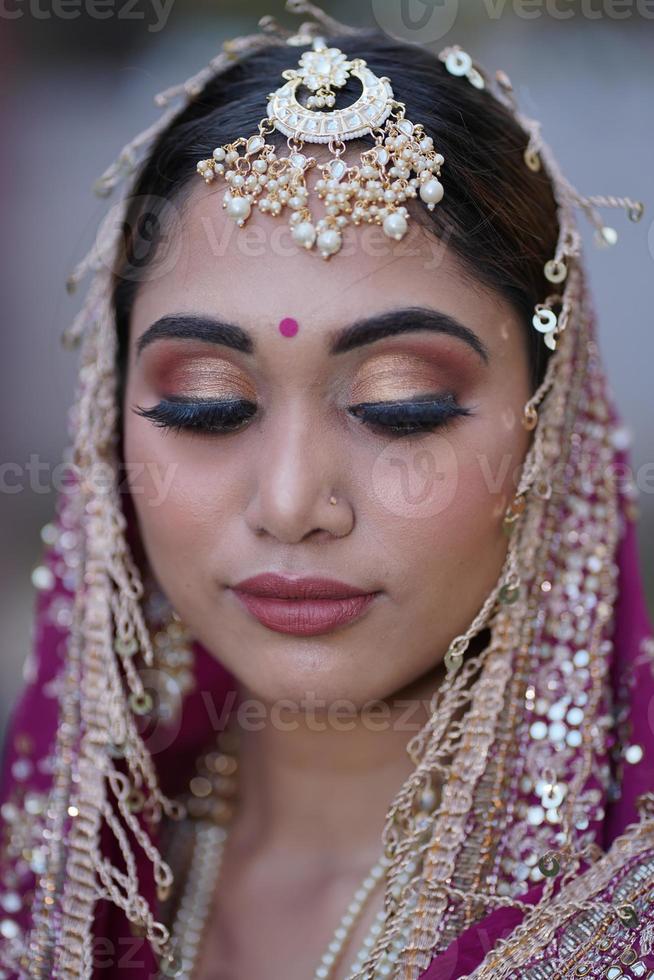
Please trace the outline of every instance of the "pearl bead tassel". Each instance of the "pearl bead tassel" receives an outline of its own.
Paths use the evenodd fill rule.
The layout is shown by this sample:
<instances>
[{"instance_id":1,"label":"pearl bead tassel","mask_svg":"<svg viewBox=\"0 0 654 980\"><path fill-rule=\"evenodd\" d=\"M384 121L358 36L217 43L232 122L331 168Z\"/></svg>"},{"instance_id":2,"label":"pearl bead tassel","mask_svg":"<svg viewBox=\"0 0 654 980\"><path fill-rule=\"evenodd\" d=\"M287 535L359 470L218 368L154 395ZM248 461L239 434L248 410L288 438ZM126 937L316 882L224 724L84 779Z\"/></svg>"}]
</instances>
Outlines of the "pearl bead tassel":
<instances>
[{"instance_id":1,"label":"pearl bead tassel","mask_svg":"<svg viewBox=\"0 0 654 980\"><path fill-rule=\"evenodd\" d=\"M407 234L409 213L403 202L419 197L430 211L443 199L444 189L438 178L444 157L435 151L432 139L424 134L422 127L402 118L393 125L392 134L363 154L361 167L351 169L338 156L321 164L322 176L314 185L318 198L324 202L325 215L315 222L308 203L309 195L304 176L314 162L301 153L292 153L290 157L278 158L273 147L257 145L257 151L264 151L255 158L250 150L243 158L234 150L218 146L209 159L198 161L198 174L209 184L221 176L229 186L223 197L223 208L239 227L243 227L255 207L262 213L278 216L286 208L290 209L289 227L294 241L308 251L315 247L325 260L340 251L343 241L343 230L350 223L357 225L366 222L379 224L387 237L399 241Z\"/></svg>"}]
</instances>

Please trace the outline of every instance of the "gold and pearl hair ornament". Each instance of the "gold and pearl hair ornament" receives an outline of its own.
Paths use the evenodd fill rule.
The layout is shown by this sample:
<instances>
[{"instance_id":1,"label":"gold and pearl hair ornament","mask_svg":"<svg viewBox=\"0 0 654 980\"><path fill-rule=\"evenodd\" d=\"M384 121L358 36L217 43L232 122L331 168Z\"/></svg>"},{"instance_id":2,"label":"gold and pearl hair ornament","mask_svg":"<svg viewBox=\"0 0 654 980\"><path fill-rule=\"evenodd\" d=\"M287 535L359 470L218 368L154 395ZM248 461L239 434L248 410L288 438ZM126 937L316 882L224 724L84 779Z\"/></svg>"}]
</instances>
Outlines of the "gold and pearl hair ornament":
<instances>
[{"instance_id":1,"label":"gold and pearl hair ornament","mask_svg":"<svg viewBox=\"0 0 654 980\"><path fill-rule=\"evenodd\" d=\"M303 40L313 47L302 54L297 68L283 71L284 84L268 96L267 116L259 123L258 133L215 148L211 158L198 161L198 172L208 185L221 177L229 185L222 201L227 213L242 228L256 206L260 212L278 216L286 207L292 212L289 222L294 240L309 251L315 247L326 260L341 249L343 229L349 224L378 223L390 239L401 240L408 231L409 213L403 202L418 196L431 211L445 194L439 178L444 159L420 123L415 124L406 118L406 104L395 100L389 78L377 76L360 57L350 60L338 47L328 47L323 37ZM349 167L341 158L348 140L373 135L376 144L360 154L360 165ZM335 89L342 88L352 75L360 81L363 90L357 101L347 108L335 109ZM321 177L316 184L317 195L324 203L325 214L316 221L311 209L305 175L314 166L321 166ZM274 146L266 142L266 136L276 130L287 136L288 155L278 157ZM326 144L331 158L319 161L303 152L306 144ZM312 93L302 105L296 93L303 86Z\"/></svg>"},{"instance_id":2,"label":"gold and pearl hair ornament","mask_svg":"<svg viewBox=\"0 0 654 980\"><path fill-rule=\"evenodd\" d=\"M596 208L603 207L623 207L631 221L639 222L644 210L643 203L626 197L582 196L563 176L549 148L543 142L540 135L540 123L522 116L518 109L510 79L504 71L497 71L494 79L488 78L482 68L458 44L444 48L437 56L451 75L464 78L478 90L490 89L495 97L509 108L528 135L528 143L524 153L525 165L536 174L545 165L551 180L558 206L559 224L559 237L554 257L545 263L543 271L545 279L553 285L567 284L560 293L553 293L535 307L531 325L542 335L545 345L553 352L568 322L571 307L569 295L569 268L580 256L581 242L574 218L574 207L581 208L596 229L596 243L602 247L615 244L619 236L613 227L605 226Z\"/></svg>"}]
</instances>

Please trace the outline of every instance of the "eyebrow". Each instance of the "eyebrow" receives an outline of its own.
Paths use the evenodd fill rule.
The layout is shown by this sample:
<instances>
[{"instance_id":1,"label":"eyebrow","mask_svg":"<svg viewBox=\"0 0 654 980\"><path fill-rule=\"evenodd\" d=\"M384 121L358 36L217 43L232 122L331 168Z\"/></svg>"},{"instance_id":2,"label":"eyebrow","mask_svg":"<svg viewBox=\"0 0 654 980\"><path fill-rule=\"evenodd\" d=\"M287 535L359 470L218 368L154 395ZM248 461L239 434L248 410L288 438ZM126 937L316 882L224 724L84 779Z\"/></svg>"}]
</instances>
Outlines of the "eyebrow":
<instances>
[{"instance_id":1,"label":"eyebrow","mask_svg":"<svg viewBox=\"0 0 654 980\"><path fill-rule=\"evenodd\" d=\"M466 343L477 353L484 363L488 363L489 359L488 349L475 332L461 323L453 317L430 307L412 306L388 311L359 320L337 333L333 338L330 350L332 354L340 354L388 336L417 331L429 331L454 337Z\"/></svg>"},{"instance_id":2,"label":"eyebrow","mask_svg":"<svg viewBox=\"0 0 654 980\"><path fill-rule=\"evenodd\" d=\"M413 306L387 311L360 319L332 334L329 350L332 355L341 354L390 336L419 331L428 331L454 337L465 343L475 351L486 365L490 359L488 349L475 332L451 316L430 307ZM141 336L137 342L137 357L149 345L160 339L195 339L225 346L246 354L254 353L255 345L249 333L237 325L199 314L176 313L167 315L154 322Z\"/></svg>"}]
</instances>

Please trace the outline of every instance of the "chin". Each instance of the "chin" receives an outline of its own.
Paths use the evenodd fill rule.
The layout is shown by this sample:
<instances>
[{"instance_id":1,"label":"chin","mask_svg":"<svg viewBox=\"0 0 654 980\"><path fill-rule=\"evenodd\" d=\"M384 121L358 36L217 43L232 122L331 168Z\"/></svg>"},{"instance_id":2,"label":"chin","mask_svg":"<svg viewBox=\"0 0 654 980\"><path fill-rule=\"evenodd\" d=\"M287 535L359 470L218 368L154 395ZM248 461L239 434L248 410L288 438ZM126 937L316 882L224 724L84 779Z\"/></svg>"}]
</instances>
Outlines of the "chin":
<instances>
[{"instance_id":1,"label":"chin","mask_svg":"<svg viewBox=\"0 0 654 980\"><path fill-rule=\"evenodd\" d=\"M273 708L286 714L296 711L313 711L316 715L340 711L346 716L348 711L359 711L370 702L389 697L405 683L404 679L386 675L380 665L393 663L391 650L385 657L379 639L365 642L346 642L334 634L331 638L317 637L306 639L279 637L275 643L242 645L237 654L224 650L218 657L235 678L244 693L244 698L262 702L269 711ZM363 650L374 651L374 656L363 654Z\"/></svg>"}]
</instances>

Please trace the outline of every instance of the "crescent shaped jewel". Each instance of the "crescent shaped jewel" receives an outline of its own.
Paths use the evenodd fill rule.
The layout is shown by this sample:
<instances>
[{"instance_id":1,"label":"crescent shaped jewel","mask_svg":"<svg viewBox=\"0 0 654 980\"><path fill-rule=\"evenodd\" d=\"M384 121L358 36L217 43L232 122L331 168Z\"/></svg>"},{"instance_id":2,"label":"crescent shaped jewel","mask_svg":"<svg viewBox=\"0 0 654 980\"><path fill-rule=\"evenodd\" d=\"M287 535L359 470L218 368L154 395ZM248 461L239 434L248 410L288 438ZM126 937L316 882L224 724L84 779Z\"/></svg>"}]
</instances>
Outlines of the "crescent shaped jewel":
<instances>
[{"instance_id":1,"label":"crescent shaped jewel","mask_svg":"<svg viewBox=\"0 0 654 980\"><path fill-rule=\"evenodd\" d=\"M275 124L276 128L287 136L313 143L327 143L334 139L349 140L367 135L373 129L382 125L391 114L394 94L388 78L376 76L361 58L350 62L336 47L303 53L300 63L302 71L288 70L283 73L288 82L269 96L268 116ZM301 105L297 98L297 90L303 84L311 90L322 93L314 97L310 104L334 102L328 90L333 84L340 89L352 74L362 83L362 94L350 107L329 112L320 112Z\"/></svg>"}]
</instances>

